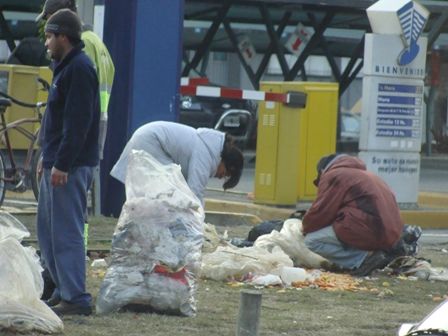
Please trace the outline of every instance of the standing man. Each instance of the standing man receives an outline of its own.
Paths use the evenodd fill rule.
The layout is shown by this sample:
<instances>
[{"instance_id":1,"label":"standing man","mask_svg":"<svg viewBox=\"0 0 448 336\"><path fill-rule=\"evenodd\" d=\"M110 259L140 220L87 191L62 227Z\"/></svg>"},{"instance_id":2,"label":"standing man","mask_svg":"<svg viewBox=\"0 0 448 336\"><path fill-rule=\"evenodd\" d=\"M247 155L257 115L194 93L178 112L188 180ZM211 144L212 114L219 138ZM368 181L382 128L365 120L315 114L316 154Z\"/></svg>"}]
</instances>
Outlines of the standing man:
<instances>
[{"instance_id":1,"label":"standing man","mask_svg":"<svg viewBox=\"0 0 448 336\"><path fill-rule=\"evenodd\" d=\"M108 110L109 101L114 78L115 70L113 62L107 48L102 41L100 37L96 34L88 27L84 24L81 36L84 46L83 50L94 64L97 74L99 83L100 101L101 114L99 136L99 156L101 161L103 158L103 151L107 132ZM42 20L47 20L52 14L61 9L69 9L77 14L77 8L75 0L46 0L43 7L43 10L36 19L36 23ZM100 202L99 198L100 192L100 187L99 166L94 171L94 180L95 186L94 190L95 212L99 213ZM50 298L54 286L48 277L48 273L46 268L43 273L45 283L44 292L41 298L46 300ZM88 229L87 218L85 218L85 231L88 235Z\"/></svg>"},{"instance_id":2,"label":"standing man","mask_svg":"<svg viewBox=\"0 0 448 336\"><path fill-rule=\"evenodd\" d=\"M102 41L99 36L85 25L84 24L81 38L84 43L84 51L91 60L95 66L99 82L100 101L101 111L99 143L100 160L103 158L103 152L107 129L108 111L108 106L114 77L115 71L113 62L107 48ZM77 9L75 0L46 0L42 11L35 21L47 20L52 14L61 9L69 9L77 14Z\"/></svg>"},{"instance_id":3,"label":"standing man","mask_svg":"<svg viewBox=\"0 0 448 336\"><path fill-rule=\"evenodd\" d=\"M82 50L84 45L81 39L81 21L75 13L67 9L56 11L49 19L45 27L46 46L54 64L54 74L42 128L43 173L41 181L37 220L37 233L42 256L56 286L53 298L61 301L51 308L59 315L77 314L86 315L91 314L91 296L86 290L85 250L83 237L87 192L92 180L94 167L99 163L98 143L100 112L97 74L92 63Z\"/></svg>"},{"instance_id":4,"label":"standing man","mask_svg":"<svg viewBox=\"0 0 448 336\"><path fill-rule=\"evenodd\" d=\"M318 189L317 197L303 219L303 231L307 247L314 252L322 256L343 269L351 270L353 275L364 276L376 269L384 268L390 260L386 253L394 247L399 240L404 226L394 194L385 182L378 176L366 170L366 166L360 159L343 154L339 155L334 154L321 158L317 166L318 177L314 182Z\"/></svg>"}]
</instances>

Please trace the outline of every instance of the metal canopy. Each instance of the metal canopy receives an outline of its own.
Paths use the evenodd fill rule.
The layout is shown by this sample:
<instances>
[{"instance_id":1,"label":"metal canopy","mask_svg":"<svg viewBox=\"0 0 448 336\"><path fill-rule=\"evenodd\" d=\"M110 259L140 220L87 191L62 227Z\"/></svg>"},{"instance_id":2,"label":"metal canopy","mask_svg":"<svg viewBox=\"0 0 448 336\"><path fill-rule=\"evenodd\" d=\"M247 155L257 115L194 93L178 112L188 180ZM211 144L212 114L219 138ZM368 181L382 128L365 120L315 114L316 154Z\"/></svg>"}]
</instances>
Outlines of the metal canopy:
<instances>
[{"instance_id":1,"label":"metal canopy","mask_svg":"<svg viewBox=\"0 0 448 336\"><path fill-rule=\"evenodd\" d=\"M271 55L277 56L282 72L284 80L294 80L299 76L306 81L304 63L311 54L325 56L331 68L334 80L340 82L340 94L343 93L362 68L363 49L364 45L363 38L365 33L371 31L365 10L377 0L186 0L184 8L184 50L193 51L193 56L189 58L184 54L183 76L188 76L193 69L200 73L204 72L209 51L236 52L254 88L258 88L259 82L265 72ZM6 39L11 50L14 46L14 41L37 33L37 26L31 21L9 19L6 13L11 12L39 13L45 0L0 0L0 39ZM448 1L420 1L431 13L424 32L429 38L429 49L443 31L448 31ZM285 59L289 52L284 46L286 40L299 22L314 29L314 35L298 59L292 65ZM246 63L237 46L242 35L248 35L258 54L263 55L261 63L251 66ZM350 57L348 65L341 69L339 57Z\"/></svg>"},{"instance_id":2,"label":"metal canopy","mask_svg":"<svg viewBox=\"0 0 448 336\"><path fill-rule=\"evenodd\" d=\"M5 39L11 52L15 47L15 40L19 40L25 37L37 34L37 25L32 21L27 21L14 18L8 18L7 12L34 13L37 13L41 11L43 6L44 0L0 0L0 39Z\"/></svg>"},{"instance_id":3,"label":"metal canopy","mask_svg":"<svg viewBox=\"0 0 448 336\"><path fill-rule=\"evenodd\" d=\"M326 57L331 68L334 79L340 83L340 95L343 93L362 68L362 62L364 43L364 34L371 31L365 10L377 1L375 0L334 0L330 1L304 0L234 0L230 1L214 0L187 0L185 5L184 50L194 50L194 56L190 59L184 58L185 64L182 76L188 76L193 68L197 70L201 60L206 59L208 51L236 52L252 84L256 88L266 69L270 56L276 54L285 80L294 80L299 74L305 79L304 64L309 55L321 55ZM429 49L442 31L448 31L448 3L444 1L420 1L431 13L425 32L429 39ZM314 34L305 49L290 68L284 56L290 52L283 46L290 32L294 30L298 23L314 28ZM258 54L265 55L256 69L247 64L238 49L238 38L243 35L248 35ZM341 69L337 57L350 57L347 67Z\"/></svg>"},{"instance_id":4,"label":"metal canopy","mask_svg":"<svg viewBox=\"0 0 448 336\"><path fill-rule=\"evenodd\" d=\"M12 11L29 12L36 13L41 11L43 6L44 0L0 0L0 9L3 10Z\"/></svg>"}]
</instances>

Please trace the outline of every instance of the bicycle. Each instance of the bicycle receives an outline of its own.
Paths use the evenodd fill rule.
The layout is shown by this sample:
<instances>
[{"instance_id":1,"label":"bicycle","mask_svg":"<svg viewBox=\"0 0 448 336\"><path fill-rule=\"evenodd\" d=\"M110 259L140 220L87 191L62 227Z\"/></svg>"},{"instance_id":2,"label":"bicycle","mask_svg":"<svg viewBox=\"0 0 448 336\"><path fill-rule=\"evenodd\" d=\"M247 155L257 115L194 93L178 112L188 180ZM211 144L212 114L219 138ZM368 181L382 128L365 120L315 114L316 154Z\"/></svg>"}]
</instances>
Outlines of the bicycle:
<instances>
[{"instance_id":1,"label":"bicycle","mask_svg":"<svg viewBox=\"0 0 448 336\"><path fill-rule=\"evenodd\" d=\"M1 91L0 93L0 110L0 139L2 139L5 149L0 152L0 206L3 204L5 196L6 190L23 193L31 188L36 199L38 199L40 178L38 175L38 167L41 156L41 149L36 147L39 134L39 130L33 133L26 129L24 126L38 123L40 126L43 115L41 109L45 107L47 103L41 102L34 104L21 101ZM17 153L14 153L9 134L10 130L15 130L29 140L29 145L26 151L26 156L23 164L19 164ZM27 118L22 118L9 123L6 122L5 113L8 107L12 105L13 103L24 107L35 109L35 116ZM2 152L6 152L8 163L5 159L5 154ZM44 89L48 87L45 84L38 79L44 85Z\"/></svg>"}]
</instances>

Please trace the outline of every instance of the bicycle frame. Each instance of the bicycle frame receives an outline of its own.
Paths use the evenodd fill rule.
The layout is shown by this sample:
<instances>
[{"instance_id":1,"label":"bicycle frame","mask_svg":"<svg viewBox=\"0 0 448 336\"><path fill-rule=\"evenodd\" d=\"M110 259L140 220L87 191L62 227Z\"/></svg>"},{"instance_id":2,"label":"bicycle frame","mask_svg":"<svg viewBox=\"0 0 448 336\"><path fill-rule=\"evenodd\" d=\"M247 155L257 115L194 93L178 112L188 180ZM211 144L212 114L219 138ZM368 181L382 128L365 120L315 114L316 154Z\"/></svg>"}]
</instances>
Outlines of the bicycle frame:
<instances>
[{"instance_id":1,"label":"bicycle frame","mask_svg":"<svg viewBox=\"0 0 448 336\"><path fill-rule=\"evenodd\" d=\"M4 92L0 91L0 138L4 139L5 149L9 163L4 157L3 151L0 152L0 204L2 206L7 189L16 192L24 192L30 188L29 183L36 199L38 198L39 188L39 175L40 149L35 148L39 133L39 130L33 133L25 128L30 125L41 124L43 115L40 109L46 106L45 102L31 103L27 103L15 98ZM13 152L13 147L11 141L9 132L13 130L24 137L29 143L24 164L17 162L17 154ZM34 112L34 116L18 119L7 124L5 114L12 103L27 108L31 108ZM44 84L44 90L50 86L43 79L37 78L38 82Z\"/></svg>"},{"instance_id":2,"label":"bicycle frame","mask_svg":"<svg viewBox=\"0 0 448 336\"><path fill-rule=\"evenodd\" d=\"M22 170L26 175L30 172L31 162L33 155L34 148L38 137L39 130L33 133L24 128L24 126L30 124L41 123L41 115L39 111L38 116L30 118L24 118L16 120L10 123L6 123L6 119L3 113L0 115L1 123L0 133L0 137L4 136L6 148L11 167L10 168L16 172L17 164L13 153L13 149L10 141L8 131L13 130L17 131L27 138L30 142L27 151L26 158ZM5 176L4 181L7 182L15 182L15 176ZM35 107L38 109L40 107Z\"/></svg>"}]
</instances>

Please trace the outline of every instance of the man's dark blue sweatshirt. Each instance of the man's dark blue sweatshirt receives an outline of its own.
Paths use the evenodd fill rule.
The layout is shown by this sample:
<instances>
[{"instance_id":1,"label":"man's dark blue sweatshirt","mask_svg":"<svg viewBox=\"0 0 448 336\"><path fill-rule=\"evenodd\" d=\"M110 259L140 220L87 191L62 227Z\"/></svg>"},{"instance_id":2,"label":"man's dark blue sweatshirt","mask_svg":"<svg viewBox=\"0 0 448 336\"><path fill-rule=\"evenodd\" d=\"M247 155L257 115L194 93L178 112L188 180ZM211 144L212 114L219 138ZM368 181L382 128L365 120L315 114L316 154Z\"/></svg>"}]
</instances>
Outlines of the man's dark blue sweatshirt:
<instances>
[{"instance_id":1,"label":"man's dark blue sweatshirt","mask_svg":"<svg viewBox=\"0 0 448 336\"><path fill-rule=\"evenodd\" d=\"M50 168L54 167L64 172L69 172L72 168L80 166L96 166L98 162L98 145L100 110L97 74L90 60L82 50L84 46L82 42L66 55L61 62L55 65L53 78L41 131L43 154L43 168Z\"/></svg>"}]
</instances>

